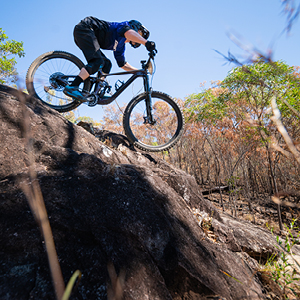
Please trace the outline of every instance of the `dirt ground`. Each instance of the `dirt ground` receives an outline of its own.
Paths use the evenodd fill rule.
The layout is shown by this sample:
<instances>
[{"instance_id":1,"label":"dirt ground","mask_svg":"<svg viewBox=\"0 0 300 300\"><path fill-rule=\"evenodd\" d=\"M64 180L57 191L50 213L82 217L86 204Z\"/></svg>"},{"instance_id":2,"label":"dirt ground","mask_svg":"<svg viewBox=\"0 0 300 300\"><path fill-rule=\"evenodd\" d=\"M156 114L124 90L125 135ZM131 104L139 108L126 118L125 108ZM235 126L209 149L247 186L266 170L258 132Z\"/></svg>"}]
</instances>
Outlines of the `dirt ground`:
<instances>
[{"instance_id":1,"label":"dirt ground","mask_svg":"<svg viewBox=\"0 0 300 300\"><path fill-rule=\"evenodd\" d=\"M281 217L283 225L283 230L280 230L278 218L278 205L274 203L269 195L262 195L250 203L245 199L241 197L236 197L236 199L230 199L228 192L222 192L222 196L220 193L211 193L204 196L205 198L210 200L217 209L233 216L239 219L243 219L273 232L274 235L285 239L287 236L296 238L300 236L300 209L295 207L281 206L280 205ZM287 299L293 300L300 299L300 286L297 280L288 285L289 287L293 289L294 293L289 288L284 289L274 282L274 276L271 269L268 269L265 264L261 264L260 278L267 292L266 299L274 300ZM294 206L298 204L300 199L288 197L290 199L279 199ZM215 238L213 233L208 229L206 233L208 237L214 240ZM296 272L295 277L300 277L300 272ZM291 230L291 223L294 222L294 228ZM300 245L299 239L295 244Z\"/></svg>"},{"instance_id":2,"label":"dirt ground","mask_svg":"<svg viewBox=\"0 0 300 300\"><path fill-rule=\"evenodd\" d=\"M274 234L285 236L287 231L285 226L290 227L291 222L296 219L295 226L300 228L300 210L299 208L284 206L280 206L282 222L283 224L283 231L280 230L278 216L278 205L274 203L269 195L261 195L256 199L251 201L251 203L244 198L239 196L230 200L228 192L222 191L222 196L218 193L213 193L203 196L207 199L210 200L217 209L233 216L239 219L247 220L254 224L270 230L273 229ZM297 203L299 199L295 198L289 198L288 201L293 204ZM222 207L222 200L224 209Z\"/></svg>"}]
</instances>

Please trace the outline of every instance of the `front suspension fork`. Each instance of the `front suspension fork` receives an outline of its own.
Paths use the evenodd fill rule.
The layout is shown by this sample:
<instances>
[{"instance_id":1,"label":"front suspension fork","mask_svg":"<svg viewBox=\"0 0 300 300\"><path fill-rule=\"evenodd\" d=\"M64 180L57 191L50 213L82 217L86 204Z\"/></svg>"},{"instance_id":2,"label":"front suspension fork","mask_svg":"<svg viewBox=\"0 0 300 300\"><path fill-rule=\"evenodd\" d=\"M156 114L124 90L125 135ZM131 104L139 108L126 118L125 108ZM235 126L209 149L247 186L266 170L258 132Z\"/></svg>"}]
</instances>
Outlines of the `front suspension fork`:
<instances>
[{"instance_id":1,"label":"front suspension fork","mask_svg":"<svg viewBox=\"0 0 300 300\"><path fill-rule=\"evenodd\" d=\"M146 116L144 116L144 124L147 124L154 125L156 122L153 117L152 110L152 98L151 96L152 92L152 88L150 88L149 83L149 75L148 73L146 78L144 78L144 86L146 94L145 105L146 103Z\"/></svg>"}]
</instances>

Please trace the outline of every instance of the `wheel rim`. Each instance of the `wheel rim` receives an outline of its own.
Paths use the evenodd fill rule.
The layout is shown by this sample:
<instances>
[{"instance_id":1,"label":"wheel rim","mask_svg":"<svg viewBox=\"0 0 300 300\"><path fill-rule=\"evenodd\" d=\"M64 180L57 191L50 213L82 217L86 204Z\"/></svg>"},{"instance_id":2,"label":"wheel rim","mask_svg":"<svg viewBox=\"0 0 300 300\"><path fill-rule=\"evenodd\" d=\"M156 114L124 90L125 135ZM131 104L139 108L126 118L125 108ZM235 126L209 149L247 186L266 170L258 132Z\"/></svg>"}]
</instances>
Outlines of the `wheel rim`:
<instances>
[{"instance_id":1,"label":"wheel rim","mask_svg":"<svg viewBox=\"0 0 300 300\"><path fill-rule=\"evenodd\" d=\"M158 151L163 148L170 148L174 141L178 136L180 129L180 125L182 121L179 116L178 109L162 98L154 97L152 95L152 113L155 123L154 125L145 122L146 110L145 99L140 100L132 109L129 120L129 125L131 132L134 137L134 142L140 145L142 148L149 149Z\"/></svg>"},{"instance_id":2,"label":"wheel rim","mask_svg":"<svg viewBox=\"0 0 300 300\"><path fill-rule=\"evenodd\" d=\"M80 67L73 62L64 58L57 57L46 60L39 65L37 67L34 72L32 85L36 96L43 101L52 106L64 106L69 104L75 100L67 96L63 93L64 87L72 82L75 77L79 73ZM83 88L83 82L80 86L80 88ZM66 77L65 75L69 75L71 77Z\"/></svg>"}]
</instances>

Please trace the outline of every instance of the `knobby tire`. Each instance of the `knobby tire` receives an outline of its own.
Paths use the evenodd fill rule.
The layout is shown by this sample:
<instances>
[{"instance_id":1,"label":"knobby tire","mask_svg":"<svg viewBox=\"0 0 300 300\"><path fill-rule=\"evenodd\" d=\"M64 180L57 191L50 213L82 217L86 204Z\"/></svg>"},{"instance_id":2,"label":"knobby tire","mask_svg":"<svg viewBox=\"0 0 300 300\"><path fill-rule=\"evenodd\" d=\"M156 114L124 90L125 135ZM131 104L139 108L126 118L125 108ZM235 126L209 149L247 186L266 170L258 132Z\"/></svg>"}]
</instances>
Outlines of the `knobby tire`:
<instances>
[{"instance_id":1,"label":"knobby tire","mask_svg":"<svg viewBox=\"0 0 300 300\"><path fill-rule=\"evenodd\" d=\"M155 152L165 151L171 148L178 142L184 131L184 117L181 109L175 100L167 94L160 92L154 91L151 93L153 114L156 123L153 125L143 123L146 109L145 100L148 94L144 93L137 96L130 101L125 110L123 117L123 125L126 135L132 144L141 150Z\"/></svg>"},{"instance_id":2,"label":"knobby tire","mask_svg":"<svg viewBox=\"0 0 300 300\"><path fill-rule=\"evenodd\" d=\"M71 75L76 76L84 65L81 60L72 54L62 51L51 51L41 55L33 61L28 70L26 76L26 86L29 94L39 99L45 104L61 113L71 111L81 104L80 102L68 97L63 94L63 87L57 88L59 89L52 88L51 93L45 92L45 86L51 86L50 80L50 76L58 71L66 75ZM86 80L83 84L83 90L90 91L90 81ZM57 101L59 104L53 104L53 101Z\"/></svg>"}]
</instances>

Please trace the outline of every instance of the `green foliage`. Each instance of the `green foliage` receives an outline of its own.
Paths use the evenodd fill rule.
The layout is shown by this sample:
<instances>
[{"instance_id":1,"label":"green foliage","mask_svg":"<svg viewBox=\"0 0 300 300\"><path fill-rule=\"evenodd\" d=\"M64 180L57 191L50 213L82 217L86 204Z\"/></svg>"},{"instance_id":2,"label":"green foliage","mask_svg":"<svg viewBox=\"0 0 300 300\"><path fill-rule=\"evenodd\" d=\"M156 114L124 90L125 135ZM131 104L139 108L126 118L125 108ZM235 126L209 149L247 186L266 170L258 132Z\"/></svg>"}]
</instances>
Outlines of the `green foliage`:
<instances>
[{"instance_id":1,"label":"green foliage","mask_svg":"<svg viewBox=\"0 0 300 300\"><path fill-rule=\"evenodd\" d=\"M230 91L241 91L255 87L258 89L262 87L265 88L273 89L281 85L285 85L287 79L289 75L293 74L293 68L289 66L283 62L278 61L273 63L259 62L253 63L255 64L235 68L231 71L221 84L223 86L230 89Z\"/></svg>"},{"instance_id":2,"label":"green foliage","mask_svg":"<svg viewBox=\"0 0 300 300\"><path fill-rule=\"evenodd\" d=\"M9 57L15 55L16 55L20 57L24 57L25 55L23 46L23 42L18 42L14 40L8 40L8 37L2 29L1 27L0 30L0 83L4 84L4 83L8 84L11 83L16 82L17 78L16 77L17 73L15 68L16 62L15 57Z\"/></svg>"},{"instance_id":3,"label":"green foliage","mask_svg":"<svg viewBox=\"0 0 300 300\"><path fill-rule=\"evenodd\" d=\"M283 62L280 61L271 63L258 62L248 66L238 67L232 70L226 78L221 82L220 87L224 89L226 97L230 97L238 105L240 100L242 99L246 100L249 107L259 115L266 113L265 109L269 106L271 98L275 94L278 100L280 108L286 108L281 110L283 117L287 112L287 107L283 105L282 99L287 100L292 106L297 104L297 107L300 108L298 99L300 95L300 83L299 78L294 75L295 68L289 66Z\"/></svg>"},{"instance_id":4,"label":"green foliage","mask_svg":"<svg viewBox=\"0 0 300 300\"><path fill-rule=\"evenodd\" d=\"M266 141L270 135L271 118L270 101L275 94L281 114L285 126L289 126L294 129L299 122L300 110L300 78L296 68L292 67L281 61L270 63L259 61L250 65L235 68L230 71L226 78L215 86L205 90L198 94L192 94L186 99L184 112L188 121L193 122L193 121L200 122L207 126L215 126L220 129L235 128L236 131L243 126L244 135L248 129L251 135L255 133L258 139L262 136L264 137L262 142Z\"/></svg>"},{"instance_id":5,"label":"green foliage","mask_svg":"<svg viewBox=\"0 0 300 300\"><path fill-rule=\"evenodd\" d=\"M88 123L90 123L94 126L98 126L102 124L96 121L92 118L87 116L82 116L84 117L79 117L75 119L74 123L76 123L76 124L80 122L80 121Z\"/></svg>"},{"instance_id":6,"label":"green foliage","mask_svg":"<svg viewBox=\"0 0 300 300\"><path fill-rule=\"evenodd\" d=\"M213 89L208 89L198 94L193 94L189 96L185 103L185 112L189 120L204 122L211 121L214 125L216 120L220 120L224 118L227 114L227 107L225 99L215 94Z\"/></svg>"},{"instance_id":7,"label":"green foliage","mask_svg":"<svg viewBox=\"0 0 300 300\"><path fill-rule=\"evenodd\" d=\"M237 183L240 178L237 176L232 176L230 177L226 180L226 181L228 185L229 185L231 189L230 191L232 194L233 189L236 194L240 188L238 188Z\"/></svg>"},{"instance_id":8,"label":"green foliage","mask_svg":"<svg viewBox=\"0 0 300 300\"><path fill-rule=\"evenodd\" d=\"M287 234L284 241L277 236L276 239L278 245L277 247L279 250L279 255L273 254L266 263L266 267L270 270L271 279L276 282L281 289L286 298L289 290L295 295L299 295L300 291L300 287L298 283L300 279L300 275L297 271L295 267L291 262L292 254L292 249L294 245L299 244L299 238L300 234L297 227L295 225L296 220L292 220L290 227L285 225L286 230ZM291 232L297 230L296 236ZM294 264L297 264L296 260ZM274 232L271 230L272 234Z\"/></svg>"},{"instance_id":9,"label":"green foliage","mask_svg":"<svg viewBox=\"0 0 300 300\"><path fill-rule=\"evenodd\" d=\"M77 279L80 281L82 274L79 270L76 270L69 281L65 290L64 294L62 298L62 300L68 300L70 298L72 291L73 288Z\"/></svg>"},{"instance_id":10,"label":"green foliage","mask_svg":"<svg viewBox=\"0 0 300 300\"><path fill-rule=\"evenodd\" d=\"M94 126L99 126L102 124L96 121L92 118L87 116L80 117L76 117L74 111L69 111L71 112L62 113L63 116L69 121L75 124L77 124L81 121L83 122L92 124Z\"/></svg>"}]
</instances>

